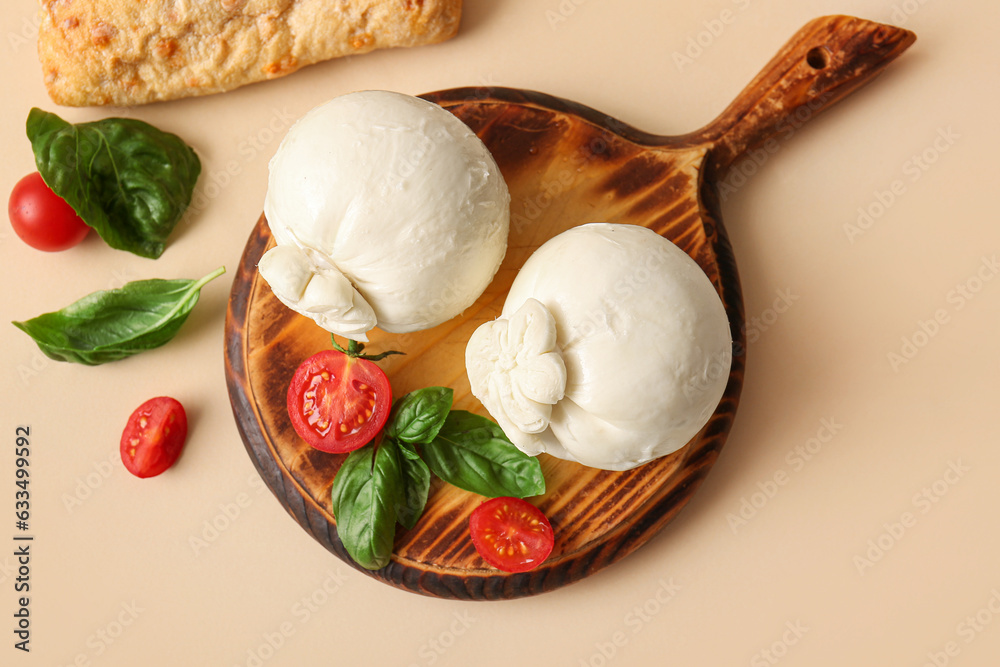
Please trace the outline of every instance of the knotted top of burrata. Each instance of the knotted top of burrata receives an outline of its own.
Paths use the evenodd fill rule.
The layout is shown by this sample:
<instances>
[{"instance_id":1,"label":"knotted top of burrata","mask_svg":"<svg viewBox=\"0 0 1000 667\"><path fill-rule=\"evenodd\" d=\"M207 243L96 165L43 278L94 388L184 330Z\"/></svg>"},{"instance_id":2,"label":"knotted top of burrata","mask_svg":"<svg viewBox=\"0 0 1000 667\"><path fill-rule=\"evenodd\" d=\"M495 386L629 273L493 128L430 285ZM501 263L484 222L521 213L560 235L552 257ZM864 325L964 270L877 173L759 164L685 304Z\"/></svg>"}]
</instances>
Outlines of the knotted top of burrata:
<instances>
[{"instance_id":1,"label":"knotted top of burrata","mask_svg":"<svg viewBox=\"0 0 1000 667\"><path fill-rule=\"evenodd\" d=\"M500 317L477 328L466 350L466 364L472 390L516 446L530 455L544 453L607 470L626 470L682 448L705 426L722 398L729 377L732 355L730 326L722 301L705 272L683 250L649 229L635 225L596 223L577 226L547 241L527 260L511 287Z\"/></svg>"},{"instance_id":2,"label":"knotted top of burrata","mask_svg":"<svg viewBox=\"0 0 1000 667\"><path fill-rule=\"evenodd\" d=\"M264 213L277 245L261 258L258 269L282 303L316 321L324 329L355 340L367 341L366 332L376 326L388 332L403 333L429 328L455 317L476 300L492 280L506 252L509 222L509 191L494 160L482 141L462 122L438 105L402 93L366 91L340 96L308 112L289 131L271 161Z\"/></svg>"}]
</instances>

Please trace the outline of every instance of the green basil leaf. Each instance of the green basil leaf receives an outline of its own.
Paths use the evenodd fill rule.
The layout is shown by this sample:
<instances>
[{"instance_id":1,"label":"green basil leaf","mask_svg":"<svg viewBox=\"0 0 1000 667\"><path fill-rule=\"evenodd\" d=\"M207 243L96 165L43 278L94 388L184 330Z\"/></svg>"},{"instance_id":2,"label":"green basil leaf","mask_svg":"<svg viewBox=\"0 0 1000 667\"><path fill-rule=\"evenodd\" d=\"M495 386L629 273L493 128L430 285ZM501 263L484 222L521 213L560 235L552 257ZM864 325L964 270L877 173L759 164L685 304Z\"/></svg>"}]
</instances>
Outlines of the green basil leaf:
<instances>
[{"instance_id":1,"label":"green basil leaf","mask_svg":"<svg viewBox=\"0 0 1000 667\"><path fill-rule=\"evenodd\" d=\"M129 251L144 257L155 258L162 254L166 240L190 203L195 185L201 170L200 160L192 149L180 138L137 119L112 118L74 125L53 114L33 107L27 118L26 128L38 169L47 185L70 205L111 247Z\"/></svg>"},{"instance_id":2,"label":"green basil leaf","mask_svg":"<svg viewBox=\"0 0 1000 667\"><path fill-rule=\"evenodd\" d=\"M226 271L223 266L200 280L167 280L155 279L129 282L120 289L95 292L60 310L44 314L27 321L12 323L33 338L43 353L55 360L95 365L117 360L163 345L173 338L198 300L201 287Z\"/></svg>"},{"instance_id":3,"label":"green basil leaf","mask_svg":"<svg viewBox=\"0 0 1000 667\"><path fill-rule=\"evenodd\" d=\"M401 456L410 460L420 460L420 456L415 449L413 444L407 443L398 443Z\"/></svg>"},{"instance_id":4,"label":"green basil leaf","mask_svg":"<svg viewBox=\"0 0 1000 667\"><path fill-rule=\"evenodd\" d=\"M404 483L404 501L398 510L398 522L408 529L413 529L424 510L428 497L431 478L431 473L426 463L405 443L399 443L400 459Z\"/></svg>"},{"instance_id":5,"label":"green basil leaf","mask_svg":"<svg viewBox=\"0 0 1000 667\"><path fill-rule=\"evenodd\" d=\"M426 443L432 441L446 420L453 401L453 389L446 387L429 387L409 393L396 402L386 428L386 436L410 443Z\"/></svg>"},{"instance_id":6,"label":"green basil leaf","mask_svg":"<svg viewBox=\"0 0 1000 667\"><path fill-rule=\"evenodd\" d=\"M521 498L544 494L545 483L539 460L523 453L512 444L499 426L487 418L464 411L451 411L435 439L422 447L422 457L433 472L446 482L468 491L489 497L512 496Z\"/></svg>"},{"instance_id":7,"label":"green basil leaf","mask_svg":"<svg viewBox=\"0 0 1000 667\"><path fill-rule=\"evenodd\" d=\"M392 551L398 508L404 505L403 479L397 445L389 439L384 439L377 449L370 443L348 455L335 477L331 492L332 508L340 539L351 558L365 569L379 569L388 564Z\"/></svg>"}]
</instances>

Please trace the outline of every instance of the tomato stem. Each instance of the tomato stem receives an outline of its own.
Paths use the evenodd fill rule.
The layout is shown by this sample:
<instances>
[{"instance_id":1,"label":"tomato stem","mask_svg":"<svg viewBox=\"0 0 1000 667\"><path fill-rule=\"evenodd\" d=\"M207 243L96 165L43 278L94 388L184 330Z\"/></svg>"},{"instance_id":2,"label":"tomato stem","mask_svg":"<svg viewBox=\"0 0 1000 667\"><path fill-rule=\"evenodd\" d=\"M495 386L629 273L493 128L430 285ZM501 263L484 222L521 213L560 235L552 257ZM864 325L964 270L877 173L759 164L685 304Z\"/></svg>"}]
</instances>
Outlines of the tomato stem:
<instances>
[{"instance_id":1,"label":"tomato stem","mask_svg":"<svg viewBox=\"0 0 1000 667\"><path fill-rule=\"evenodd\" d=\"M348 345L346 349L337 342L335 336L331 334L332 345L334 349L347 355L352 358L358 358L370 361L379 361L391 355L400 354L405 354L404 352L393 350L386 351L378 354L364 354L365 345L355 340L349 340Z\"/></svg>"}]
</instances>

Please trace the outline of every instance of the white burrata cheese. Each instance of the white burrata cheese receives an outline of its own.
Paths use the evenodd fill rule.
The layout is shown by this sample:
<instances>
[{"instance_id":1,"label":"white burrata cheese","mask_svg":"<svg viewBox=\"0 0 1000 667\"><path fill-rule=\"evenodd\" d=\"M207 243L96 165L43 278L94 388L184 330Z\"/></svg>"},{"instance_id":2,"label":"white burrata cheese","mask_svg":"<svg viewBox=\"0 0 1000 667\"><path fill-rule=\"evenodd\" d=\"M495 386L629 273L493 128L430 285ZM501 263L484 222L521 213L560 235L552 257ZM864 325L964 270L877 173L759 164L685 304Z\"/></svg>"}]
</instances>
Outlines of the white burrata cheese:
<instances>
[{"instance_id":1,"label":"white burrata cheese","mask_svg":"<svg viewBox=\"0 0 1000 667\"><path fill-rule=\"evenodd\" d=\"M634 225L597 223L575 227L547 241L527 260L511 287L500 318L476 329L467 347L466 362L472 390L515 445L530 455L546 452L557 457L608 470L626 470L682 448L704 427L722 398L731 366L732 342L728 318L716 290L702 269L683 250L649 229Z\"/></svg>"},{"instance_id":2,"label":"white burrata cheese","mask_svg":"<svg viewBox=\"0 0 1000 667\"><path fill-rule=\"evenodd\" d=\"M411 96L386 91L366 91L343 95L310 111L290 129L271 161L264 211L277 246L263 255L257 268L276 296L289 307L315 320L324 329L358 340L367 340L365 333L374 326L398 334L428 328L455 317L476 300L492 280L506 252L509 221L509 193L497 165L480 139L462 122L436 104Z\"/></svg>"}]
</instances>

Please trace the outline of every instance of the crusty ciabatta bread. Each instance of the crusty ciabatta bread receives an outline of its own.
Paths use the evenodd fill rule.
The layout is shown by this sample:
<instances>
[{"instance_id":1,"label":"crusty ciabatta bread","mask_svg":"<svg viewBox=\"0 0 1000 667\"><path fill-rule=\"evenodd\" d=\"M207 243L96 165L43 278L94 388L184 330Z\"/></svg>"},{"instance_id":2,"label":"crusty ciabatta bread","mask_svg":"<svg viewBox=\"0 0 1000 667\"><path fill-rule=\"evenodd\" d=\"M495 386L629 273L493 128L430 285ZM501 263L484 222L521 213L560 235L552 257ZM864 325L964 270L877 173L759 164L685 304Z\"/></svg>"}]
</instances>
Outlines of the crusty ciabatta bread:
<instances>
[{"instance_id":1,"label":"crusty ciabatta bread","mask_svg":"<svg viewBox=\"0 0 1000 667\"><path fill-rule=\"evenodd\" d=\"M55 103L73 106L104 105L132 105L225 91L254 82L286 75L306 65L337 57L364 53L379 48L426 45L446 40L458 31L462 0L41 0L42 20L39 35L39 55L48 92Z\"/></svg>"}]
</instances>

